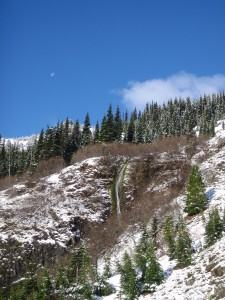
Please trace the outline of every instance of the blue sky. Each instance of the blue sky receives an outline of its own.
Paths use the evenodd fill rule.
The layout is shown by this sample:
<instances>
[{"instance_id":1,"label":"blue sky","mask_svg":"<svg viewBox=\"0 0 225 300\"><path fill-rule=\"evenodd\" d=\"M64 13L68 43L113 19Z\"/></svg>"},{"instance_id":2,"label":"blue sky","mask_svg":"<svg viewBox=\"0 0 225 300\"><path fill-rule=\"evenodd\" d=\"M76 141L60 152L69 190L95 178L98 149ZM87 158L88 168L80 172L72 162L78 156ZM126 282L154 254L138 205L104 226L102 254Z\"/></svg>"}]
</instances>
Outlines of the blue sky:
<instances>
[{"instance_id":1,"label":"blue sky","mask_svg":"<svg viewBox=\"0 0 225 300\"><path fill-rule=\"evenodd\" d=\"M0 93L1 105L0 132L5 136L20 136L38 132L48 124L52 125L68 116L72 119L78 119L82 122L87 111L90 113L92 122L100 119L110 103L115 107L118 103L123 111L126 105L130 110L133 106L143 107L144 102L158 97L157 101L163 101L166 94L173 96L184 90L192 96L202 92L204 88L213 92L225 88L225 1L217 0L101 0L0 0ZM153 89L162 94L152 93Z\"/></svg>"}]
</instances>

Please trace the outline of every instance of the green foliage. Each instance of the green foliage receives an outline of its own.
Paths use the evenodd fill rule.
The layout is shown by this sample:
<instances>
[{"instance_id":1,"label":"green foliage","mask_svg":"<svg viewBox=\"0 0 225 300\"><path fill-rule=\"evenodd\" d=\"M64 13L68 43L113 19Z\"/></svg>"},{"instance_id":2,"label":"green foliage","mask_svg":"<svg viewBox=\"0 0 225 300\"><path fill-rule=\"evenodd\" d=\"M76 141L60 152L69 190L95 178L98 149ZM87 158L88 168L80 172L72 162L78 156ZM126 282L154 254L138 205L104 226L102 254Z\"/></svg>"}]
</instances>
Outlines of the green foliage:
<instances>
[{"instance_id":1,"label":"green foliage","mask_svg":"<svg viewBox=\"0 0 225 300\"><path fill-rule=\"evenodd\" d=\"M29 275L28 273L28 277L17 284L13 285L12 286L10 290L10 295L9 299L12 300L29 300L33 299L33 297L36 291L38 291L38 285L36 277L33 275Z\"/></svg>"},{"instance_id":2,"label":"green foliage","mask_svg":"<svg viewBox=\"0 0 225 300\"><path fill-rule=\"evenodd\" d=\"M147 246L146 255L146 268L144 278L144 282L145 286L146 284L150 286L156 284L158 285L161 284L164 278L163 270L162 269L158 261L157 260L154 249L153 243L149 242Z\"/></svg>"},{"instance_id":3,"label":"green foliage","mask_svg":"<svg viewBox=\"0 0 225 300\"><path fill-rule=\"evenodd\" d=\"M154 215L151 223L151 236L154 247L158 246L157 245L157 236L159 228L157 227L159 227L159 223L158 219L156 215Z\"/></svg>"},{"instance_id":4,"label":"green foliage","mask_svg":"<svg viewBox=\"0 0 225 300\"><path fill-rule=\"evenodd\" d=\"M114 288L107 282L104 276L105 275L101 276L97 279L97 281L95 285L95 292L94 292L96 296L101 296L99 297L107 296L115 292Z\"/></svg>"},{"instance_id":5,"label":"green foliage","mask_svg":"<svg viewBox=\"0 0 225 300\"><path fill-rule=\"evenodd\" d=\"M214 208L209 214L209 218L207 223L205 227L206 243L207 246L209 246L213 244L219 239L223 236L222 235L224 228L223 221L220 216L217 208Z\"/></svg>"},{"instance_id":6,"label":"green foliage","mask_svg":"<svg viewBox=\"0 0 225 300\"><path fill-rule=\"evenodd\" d=\"M150 237L147 231L146 227L143 227L143 230L141 238L139 243L136 248L135 255L135 262L136 266L140 271L142 275L142 280L144 279L146 271L147 260L146 255L148 247L148 245Z\"/></svg>"},{"instance_id":7,"label":"green foliage","mask_svg":"<svg viewBox=\"0 0 225 300\"><path fill-rule=\"evenodd\" d=\"M81 247L75 249L72 255L69 268L68 271L68 276L69 282L75 282L83 284L87 282L90 278L92 270L91 259L87 252L86 248L82 245Z\"/></svg>"},{"instance_id":8,"label":"green foliage","mask_svg":"<svg viewBox=\"0 0 225 300\"><path fill-rule=\"evenodd\" d=\"M62 268L59 268L58 272L57 270L55 285L56 289L64 291L69 286L69 282L67 276L66 270Z\"/></svg>"},{"instance_id":9,"label":"green foliage","mask_svg":"<svg viewBox=\"0 0 225 300\"><path fill-rule=\"evenodd\" d=\"M180 218L178 225L178 230L176 242L176 258L178 262L180 267L185 267L191 264L192 260L192 242L186 227L184 221Z\"/></svg>"},{"instance_id":10,"label":"green foliage","mask_svg":"<svg viewBox=\"0 0 225 300\"><path fill-rule=\"evenodd\" d=\"M100 140L100 130L98 120L95 127L94 136L94 143L98 143Z\"/></svg>"},{"instance_id":11,"label":"green foliage","mask_svg":"<svg viewBox=\"0 0 225 300\"><path fill-rule=\"evenodd\" d=\"M123 124L120 113L119 107L117 107L114 119L114 123L115 139L116 141L120 142L122 139Z\"/></svg>"},{"instance_id":12,"label":"green foliage","mask_svg":"<svg viewBox=\"0 0 225 300\"><path fill-rule=\"evenodd\" d=\"M160 265L157 260L155 253L154 246L154 244L150 237L149 233L147 231L144 227L142 236L138 245L136 248L135 259L136 266L141 273L140 283L142 292L150 292L152 289L153 285L157 285L161 283L163 281L164 277L163 271Z\"/></svg>"},{"instance_id":13,"label":"green foliage","mask_svg":"<svg viewBox=\"0 0 225 300\"><path fill-rule=\"evenodd\" d=\"M52 157L62 156L66 164L70 164L72 155L79 147L98 142L121 142L150 143L156 139L171 136L189 135L193 134L193 130L197 125L201 133L212 136L215 134L215 122L223 117L225 113L225 93L201 98L193 102L190 99L169 101L161 106L156 103L147 104L144 110L137 115L136 108L131 114L130 119L127 112L122 120L118 106L114 115L110 104L107 113L103 118L101 126L97 123L95 130L95 134L93 138L90 127L90 119L88 113L85 118L83 130L80 130L79 122L74 123L67 119L53 127L41 131L33 146L28 147L26 150L21 150L16 144L5 143L4 139L0 136L0 177L11 176L21 174L26 171L33 173L39 161L48 159ZM191 214L193 213L191 208Z\"/></svg>"},{"instance_id":14,"label":"green foliage","mask_svg":"<svg viewBox=\"0 0 225 300\"><path fill-rule=\"evenodd\" d=\"M173 219L171 216L167 216L164 225L164 238L168 248L168 254L171 260L175 258L176 248L176 244L175 239L176 235L174 223Z\"/></svg>"},{"instance_id":15,"label":"green foliage","mask_svg":"<svg viewBox=\"0 0 225 300\"><path fill-rule=\"evenodd\" d=\"M187 191L187 195L185 211L186 212L190 215L194 215L199 213L203 211L206 207L207 203L207 198L204 192L204 186L200 172L197 166L193 166L188 180Z\"/></svg>"},{"instance_id":16,"label":"green foliage","mask_svg":"<svg viewBox=\"0 0 225 300\"><path fill-rule=\"evenodd\" d=\"M121 277L120 281L121 285L121 289L127 300L132 300L136 299L138 293L136 277L136 273L130 257L127 252L125 252L122 263L120 267L120 271Z\"/></svg>"},{"instance_id":17,"label":"green foliage","mask_svg":"<svg viewBox=\"0 0 225 300\"><path fill-rule=\"evenodd\" d=\"M92 139L92 134L90 128L90 118L88 112L85 117L83 130L82 133L82 145L87 145L91 143Z\"/></svg>"},{"instance_id":18,"label":"green foliage","mask_svg":"<svg viewBox=\"0 0 225 300\"><path fill-rule=\"evenodd\" d=\"M51 294L53 288L52 285L51 280L47 271L46 269L41 277L40 281L38 285L38 300L48 300Z\"/></svg>"}]
</instances>

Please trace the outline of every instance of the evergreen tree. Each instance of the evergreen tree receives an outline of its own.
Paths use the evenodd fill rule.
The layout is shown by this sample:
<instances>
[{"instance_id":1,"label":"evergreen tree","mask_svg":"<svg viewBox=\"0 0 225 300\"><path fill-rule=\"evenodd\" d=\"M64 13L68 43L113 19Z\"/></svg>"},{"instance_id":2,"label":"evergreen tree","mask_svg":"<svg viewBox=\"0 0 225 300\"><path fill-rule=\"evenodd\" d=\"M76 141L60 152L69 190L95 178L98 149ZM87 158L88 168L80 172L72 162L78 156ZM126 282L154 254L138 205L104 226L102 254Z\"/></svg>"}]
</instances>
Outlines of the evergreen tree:
<instances>
[{"instance_id":1,"label":"evergreen tree","mask_svg":"<svg viewBox=\"0 0 225 300\"><path fill-rule=\"evenodd\" d=\"M115 140L115 134L114 119L112 111L112 106L110 105L107 112L106 121L105 133L104 140L106 142L111 142Z\"/></svg>"},{"instance_id":2,"label":"evergreen tree","mask_svg":"<svg viewBox=\"0 0 225 300\"><path fill-rule=\"evenodd\" d=\"M91 260L84 246L83 245L80 247L75 249L72 255L70 265L68 272L68 278L70 282L74 282L83 283L87 282L90 278L92 270L91 264Z\"/></svg>"},{"instance_id":3,"label":"evergreen tree","mask_svg":"<svg viewBox=\"0 0 225 300\"><path fill-rule=\"evenodd\" d=\"M3 141L1 141L0 148L0 177L2 177L6 176L8 172L7 167L7 153L5 147L5 142Z\"/></svg>"},{"instance_id":4,"label":"evergreen tree","mask_svg":"<svg viewBox=\"0 0 225 300\"><path fill-rule=\"evenodd\" d=\"M148 248L149 238L150 238L148 233L146 227L143 227L143 230L141 238L136 248L135 255L135 260L136 266L139 270L140 271L142 276L141 275L142 280L144 279L145 275L147 262L146 257L146 253Z\"/></svg>"},{"instance_id":5,"label":"evergreen tree","mask_svg":"<svg viewBox=\"0 0 225 300\"><path fill-rule=\"evenodd\" d=\"M126 251L125 254L124 253L122 264L120 268L121 279L120 280L122 293L124 294L127 300L132 300L136 299L138 293L137 286L135 269L134 268L130 257Z\"/></svg>"},{"instance_id":6,"label":"evergreen tree","mask_svg":"<svg viewBox=\"0 0 225 300\"><path fill-rule=\"evenodd\" d=\"M88 112L85 117L84 125L82 133L82 145L87 145L91 143L92 138L92 134L90 128L90 120Z\"/></svg>"},{"instance_id":7,"label":"evergreen tree","mask_svg":"<svg viewBox=\"0 0 225 300\"><path fill-rule=\"evenodd\" d=\"M53 287L52 286L51 280L48 272L45 270L41 278L38 289L39 293L38 294L38 300L48 300L50 297L52 290Z\"/></svg>"},{"instance_id":8,"label":"evergreen tree","mask_svg":"<svg viewBox=\"0 0 225 300\"><path fill-rule=\"evenodd\" d=\"M135 122L137 119L137 113L136 109L135 109L132 114L130 120L127 131L127 141L129 142L133 142L135 137Z\"/></svg>"},{"instance_id":9,"label":"evergreen tree","mask_svg":"<svg viewBox=\"0 0 225 300\"><path fill-rule=\"evenodd\" d=\"M158 261L157 260L154 250L154 247L152 243L150 242L149 241L146 253L146 270L144 278L145 290L147 286L151 289L151 285L157 284L157 285L161 284L164 278L163 270L162 269Z\"/></svg>"},{"instance_id":10,"label":"evergreen tree","mask_svg":"<svg viewBox=\"0 0 225 300\"><path fill-rule=\"evenodd\" d=\"M97 278L95 292L94 292L96 296L101 296L99 297L107 296L115 292L115 291L111 285L107 282L104 276L98 276Z\"/></svg>"},{"instance_id":11,"label":"evergreen tree","mask_svg":"<svg viewBox=\"0 0 225 300\"><path fill-rule=\"evenodd\" d=\"M69 283L66 273L67 272L63 269L59 269L56 275L55 285L56 289L58 289L62 291L63 291L67 288L69 287Z\"/></svg>"},{"instance_id":12,"label":"evergreen tree","mask_svg":"<svg viewBox=\"0 0 225 300\"><path fill-rule=\"evenodd\" d=\"M194 215L198 213L203 211L206 207L207 203L207 199L204 192L204 184L202 180L201 174L197 166L193 166L188 180L187 191L187 195L185 211L186 212L190 215Z\"/></svg>"},{"instance_id":13,"label":"evergreen tree","mask_svg":"<svg viewBox=\"0 0 225 300\"><path fill-rule=\"evenodd\" d=\"M100 130L98 120L95 127L94 136L94 142L97 143L100 141Z\"/></svg>"},{"instance_id":14,"label":"evergreen tree","mask_svg":"<svg viewBox=\"0 0 225 300\"><path fill-rule=\"evenodd\" d=\"M176 235L174 223L173 219L171 216L167 216L164 225L164 238L168 248L168 254L171 260L175 258L176 248L176 244L175 239Z\"/></svg>"},{"instance_id":15,"label":"evergreen tree","mask_svg":"<svg viewBox=\"0 0 225 300\"><path fill-rule=\"evenodd\" d=\"M207 246L211 246L213 244L219 239L222 237L223 229L223 221L220 217L219 212L217 208L214 208L209 214L209 218L205 228L206 240L206 244Z\"/></svg>"},{"instance_id":16,"label":"evergreen tree","mask_svg":"<svg viewBox=\"0 0 225 300\"><path fill-rule=\"evenodd\" d=\"M122 120L121 118L120 111L119 107L117 107L114 119L115 135L115 140L119 142L121 141L123 128Z\"/></svg>"},{"instance_id":17,"label":"evergreen tree","mask_svg":"<svg viewBox=\"0 0 225 300\"><path fill-rule=\"evenodd\" d=\"M104 115L102 120L100 134L100 141L105 142L107 139L107 120L105 115Z\"/></svg>"},{"instance_id":18,"label":"evergreen tree","mask_svg":"<svg viewBox=\"0 0 225 300\"><path fill-rule=\"evenodd\" d=\"M188 232L186 227L182 219L180 219L178 225L178 235L176 241L176 258L178 261L180 267L185 267L191 264L192 260L192 244L191 239Z\"/></svg>"},{"instance_id":19,"label":"evergreen tree","mask_svg":"<svg viewBox=\"0 0 225 300\"><path fill-rule=\"evenodd\" d=\"M71 139L72 139L72 142L74 146L75 151L80 147L81 143L81 134L80 125L78 120L77 119L73 128Z\"/></svg>"},{"instance_id":20,"label":"evergreen tree","mask_svg":"<svg viewBox=\"0 0 225 300\"><path fill-rule=\"evenodd\" d=\"M151 236L153 244L156 248L157 245L157 236L159 228L159 223L158 219L156 215L154 215L152 220L151 229Z\"/></svg>"},{"instance_id":21,"label":"evergreen tree","mask_svg":"<svg viewBox=\"0 0 225 300\"><path fill-rule=\"evenodd\" d=\"M123 141L127 142L128 140L128 124L129 126L128 118L128 114L127 109L124 116L123 124L122 137L122 141Z\"/></svg>"}]
</instances>

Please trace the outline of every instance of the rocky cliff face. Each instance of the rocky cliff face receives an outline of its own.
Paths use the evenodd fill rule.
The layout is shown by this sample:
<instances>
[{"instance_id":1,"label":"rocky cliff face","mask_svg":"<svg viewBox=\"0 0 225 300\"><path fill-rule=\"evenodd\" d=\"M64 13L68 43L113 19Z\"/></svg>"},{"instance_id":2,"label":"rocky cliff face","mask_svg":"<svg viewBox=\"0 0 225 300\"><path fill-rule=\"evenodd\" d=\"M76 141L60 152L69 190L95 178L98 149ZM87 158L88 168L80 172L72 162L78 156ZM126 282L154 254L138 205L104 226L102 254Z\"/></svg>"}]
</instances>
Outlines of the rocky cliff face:
<instances>
[{"instance_id":1,"label":"rocky cliff face","mask_svg":"<svg viewBox=\"0 0 225 300\"><path fill-rule=\"evenodd\" d=\"M90 158L63 169L58 173L40 179L36 181L28 181L15 185L8 189L0 191L0 274L0 285L4 285L18 278L32 266L50 266L67 253L82 239L87 239L93 255L97 258L104 251L115 245L119 236L125 232L129 225L148 220L156 209L162 208L167 209L173 199L183 190L190 163L184 150L182 154L174 152L168 153L151 153L138 157L112 156ZM117 219L115 207L116 203L114 185L120 175L120 184L119 188L121 211L120 223ZM122 169L123 174L119 174Z\"/></svg>"},{"instance_id":2,"label":"rocky cliff face","mask_svg":"<svg viewBox=\"0 0 225 300\"><path fill-rule=\"evenodd\" d=\"M49 265L55 262L55 259L65 253L84 236L89 227L96 223L103 223L106 219L110 212L111 207L110 186L113 177L120 162L119 158L107 165L103 162L101 158L91 158L64 169L59 173L43 178L36 182L26 182L15 185L8 189L0 192L0 269L3 281L17 278L21 274L26 270L30 263L34 264Z\"/></svg>"},{"instance_id":3,"label":"rocky cliff face","mask_svg":"<svg viewBox=\"0 0 225 300\"><path fill-rule=\"evenodd\" d=\"M222 216L225 208L225 133L222 120L217 124L215 137L209 140L205 148L198 151L192 158L191 163L199 165L206 187L205 191L208 199L208 206L204 213L189 218L183 211L185 204L185 193L182 193L171 201L171 207L175 214L182 213L193 242L193 248L195 251L192 264L186 268L178 269L175 260L170 260L164 251L164 245L161 244L157 254L160 263L165 273L165 280L162 285L157 286L154 292L139 297L140 300L188 300L225 299L225 238L224 233L222 238L209 248L205 248L205 224L208 219L209 213L211 209L217 207ZM132 255L140 237L141 228L136 225L131 227L122 235L121 235L116 246L110 250L108 255L110 255L112 264L117 262L122 256L125 250ZM108 280L116 289L116 293L103 299L112 300L116 300L120 292L119 276L115 271L114 276ZM151 190L162 192L161 188L164 184L159 184L158 187L150 185ZM101 260L99 263L101 269L103 264Z\"/></svg>"}]
</instances>

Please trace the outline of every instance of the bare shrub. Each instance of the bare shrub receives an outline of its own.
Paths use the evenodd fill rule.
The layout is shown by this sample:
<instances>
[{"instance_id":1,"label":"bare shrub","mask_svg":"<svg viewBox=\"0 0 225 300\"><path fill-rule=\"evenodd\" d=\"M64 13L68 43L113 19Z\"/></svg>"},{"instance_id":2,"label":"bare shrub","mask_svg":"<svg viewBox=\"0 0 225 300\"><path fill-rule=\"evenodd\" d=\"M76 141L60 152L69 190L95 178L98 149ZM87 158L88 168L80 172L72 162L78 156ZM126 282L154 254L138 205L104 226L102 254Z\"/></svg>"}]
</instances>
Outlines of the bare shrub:
<instances>
[{"instance_id":1,"label":"bare shrub","mask_svg":"<svg viewBox=\"0 0 225 300\"><path fill-rule=\"evenodd\" d=\"M52 157L51 159L45 160L40 161L35 171L32 175L32 178L40 178L57 172L61 170L65 165L64 161L62 157Z\"/></svg>"},{"instance_id":2,"label":"bare shrub","mask_svg":"<svg viewBox=\"0 0 225 300\"><path fill-rule=\"evenodd\" d=\"M179 151L181 147L187 146L189 144L197 145L201 138L182 136L178 137L172 137L162 138L157 140L150 144L145 144L123 143L124 144L116 143L110 143L92 144L87 146L80 149L73 155L72 159L72 163L78 162L88 158L94 157L107 156L107 155L116 156L118 155L130 157L141 156L156 153L168 152Z\"/></svg>"},{"instance_id":3,"label":"bare shrub","mask_svg":"<svg viewBox=\"0 0 225 300\"><path fill-rule=\"evenodd\" d=\"M40 178L47 176L60 171L65 165L64 161L62 157L54 157L47 160L44 160L40 161L35 170L31 172L30 170L26 171L25 173L21 175L17 175L8 177L0 178L0 190L5 189L10 187L20 182L25 182L27 187L30 187L35 186L35 181L39 179Z\"/></svg>"}]
</instances>

